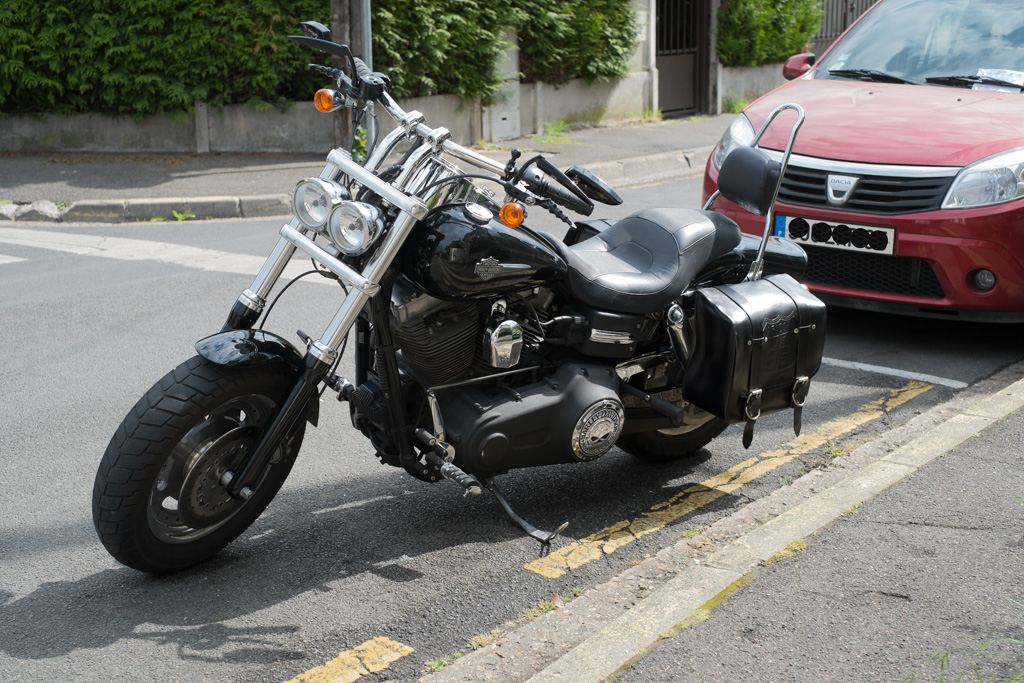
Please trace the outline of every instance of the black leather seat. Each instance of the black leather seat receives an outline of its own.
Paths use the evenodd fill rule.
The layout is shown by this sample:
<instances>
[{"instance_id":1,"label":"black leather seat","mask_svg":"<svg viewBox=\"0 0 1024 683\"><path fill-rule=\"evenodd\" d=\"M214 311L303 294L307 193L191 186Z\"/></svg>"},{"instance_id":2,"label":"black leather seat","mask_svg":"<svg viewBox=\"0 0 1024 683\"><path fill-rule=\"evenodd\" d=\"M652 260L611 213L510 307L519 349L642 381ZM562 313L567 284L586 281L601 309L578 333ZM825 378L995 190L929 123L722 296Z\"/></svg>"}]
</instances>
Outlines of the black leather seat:
<instances>
[{"instance_id":1,"label":"black leather seat","mask_svg":"<svg viewBox=\"0 0 1024 683\"><path fill-rule=\"evenodd\" d=\"M572 246L558 244L558 251L569 267L567 285L571 293L584 303L601 310L643 314L657 311L668 305L683 292L705 264L733 249L740 243L740 230L732 220L720 214L680 208L655 208L636 212L619 221L597 235Z\"/></svg>"}]
</instances>

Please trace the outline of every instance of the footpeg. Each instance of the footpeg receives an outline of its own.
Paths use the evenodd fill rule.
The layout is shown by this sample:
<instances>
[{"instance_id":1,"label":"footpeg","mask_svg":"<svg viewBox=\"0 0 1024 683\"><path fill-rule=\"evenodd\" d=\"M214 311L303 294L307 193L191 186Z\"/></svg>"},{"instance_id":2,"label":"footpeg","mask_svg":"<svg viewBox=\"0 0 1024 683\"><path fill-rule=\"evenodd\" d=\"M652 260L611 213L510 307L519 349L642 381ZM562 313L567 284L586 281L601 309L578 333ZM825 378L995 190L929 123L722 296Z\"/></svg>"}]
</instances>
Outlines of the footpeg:
<instances>
[{"instance_id":1,"label":"footpeg","mask_svg":"<svg viewBox=\"0 0 1024 683\"><path fill-rule=\"evenodd\" d=\"M482 491L482 485L474 476L467 473L450 461L454 456L454 450L447 444L422 429L417 429L415 436L425 447L424 456L427 462L438 469L443 477L463 487L466 491L465 495L479 495Z\"/></svg>"},{"instance_id":2,"label":"footpeg","mask_svg":"<svg viewBox=\"0 0 1024 683\"><path fill-rule=\"evenodd\" d=\"M533 526L515 512L492 478L484 480L484 484L494 495L512 520L530 536L541 543L540 557L546 557L550 551L551 542L561 534L568 526L568 522L565 522L554 531L543 531Z\"/></svg>"}]
</instances>

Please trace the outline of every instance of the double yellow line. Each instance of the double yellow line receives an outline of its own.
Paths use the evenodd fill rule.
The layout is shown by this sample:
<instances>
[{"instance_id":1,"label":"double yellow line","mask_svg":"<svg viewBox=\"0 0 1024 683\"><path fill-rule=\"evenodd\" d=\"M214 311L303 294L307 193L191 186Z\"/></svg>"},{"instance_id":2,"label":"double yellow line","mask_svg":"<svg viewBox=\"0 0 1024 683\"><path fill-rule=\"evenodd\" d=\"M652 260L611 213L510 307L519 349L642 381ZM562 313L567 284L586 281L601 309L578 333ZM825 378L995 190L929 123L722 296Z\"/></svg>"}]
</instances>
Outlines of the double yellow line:
<instances>
[{"instance_id":1,"label":"double yellow line","mask_svg":"<svg viewBox=\"0 0 1024 683\"><path fill-rule=\"evenodd\" d=\"M367 674L382 671L395 661L413 652L413 648L383 637L377 637L360 645L353 649L342 652L334 659L323 665L310 670L292 679L286 683L350 683Z\"/></svg>"},{"instance_id":2,"label":"double yellow line","mask_svg":"<svg viewBox=\"0 0 1024 683\"><path fill-rule=\"evenodd\" d=\"M798 457L812 451L928 391L933 385L915 381L865 405L852 414L829 421L817 430L794 439L781 449L766 452L742 462L703 482L689 486L668 500L656 505L636 519L619 522L558 550L545 557L526 564L525 568L545 577L556 578L587 563L609 554L643 536L654 532L759 478ZM331 661L297 676L286 683L352 683L364 675L381 671L397 660L413 652L413 648L383 637L377 637L351 650L340 653Z\"/></svg>"},{"instance_id":3,"label":"double yellow line","mask_svg":"<svg viewBox=\"0 0 1024 683\"><path fill-rule=\"evenodd\" d=\"M656 505L636 519L618 522L584 538L525 565L526 569L548 578L557 578L570 571L613 552L645 535L661 530L669 524L740 488L798 457L818 449L833 439L837 438L930 390L932 385L913 380L907 385L865 405L852 414L832 420L813 432L796 437L782 449L766 452L742 462L703 482L689 486L668 500Z\"/></svg>"}]
</instances>

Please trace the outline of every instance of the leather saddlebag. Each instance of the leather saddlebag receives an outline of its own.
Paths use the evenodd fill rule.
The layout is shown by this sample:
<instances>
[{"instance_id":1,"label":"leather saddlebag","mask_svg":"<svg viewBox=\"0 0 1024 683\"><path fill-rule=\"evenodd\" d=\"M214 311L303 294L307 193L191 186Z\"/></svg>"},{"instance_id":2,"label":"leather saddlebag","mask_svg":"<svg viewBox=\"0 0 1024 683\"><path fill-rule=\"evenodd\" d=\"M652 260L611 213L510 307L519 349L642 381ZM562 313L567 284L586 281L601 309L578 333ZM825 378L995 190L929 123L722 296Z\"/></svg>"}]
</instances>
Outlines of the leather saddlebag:
<instances>
[{"instance_id":1,"label":"leather saddlebag","mask_svg":"<svg viewBox=\"0 0 1024 683\"><path fill-rule=\"evenodd\" d=\"M794 431L800 433L801 410L807 395L810 379L819 369L823 353L826 323L826 306L789 275L780 274L753 281L696 290L694 315L695 343L685 374L684 397L693 404L733 424L745 423L743 444L749 448L755 422L761 416L789 409L794 409Z\"/></svg>"}]
</instances>

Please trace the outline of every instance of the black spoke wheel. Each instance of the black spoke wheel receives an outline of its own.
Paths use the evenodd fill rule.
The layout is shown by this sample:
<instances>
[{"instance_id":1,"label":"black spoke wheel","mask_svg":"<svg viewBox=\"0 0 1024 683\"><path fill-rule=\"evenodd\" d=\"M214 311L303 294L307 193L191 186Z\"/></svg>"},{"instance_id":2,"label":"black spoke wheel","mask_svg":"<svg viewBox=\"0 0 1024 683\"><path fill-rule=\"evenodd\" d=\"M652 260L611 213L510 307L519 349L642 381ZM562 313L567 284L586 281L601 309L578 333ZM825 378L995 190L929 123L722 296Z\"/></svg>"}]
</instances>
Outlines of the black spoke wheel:
<instances>
[{"instance_id":1,"label":"black spoke wheel","mask_svg":"<svg viewBox=\"0 0 1024 683\"><path fill-rule=\"evenodd\" d=\"M300 419L257 479L249 500L231 498L221 480L225 472L235 469L256 444L294 381L294 375L281 363L242 368L224 368L195 356L161 379L130 411L110 442L97 473L93 495L93 519L101 541L114 558L135 569L152 572L173 572L208 558L237 537L262 513L284 482L301 446L306 421Z\"/></svg>"}]
</instances>

